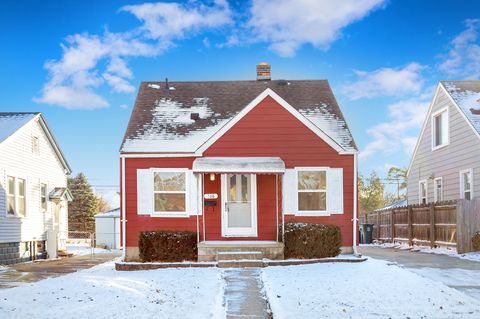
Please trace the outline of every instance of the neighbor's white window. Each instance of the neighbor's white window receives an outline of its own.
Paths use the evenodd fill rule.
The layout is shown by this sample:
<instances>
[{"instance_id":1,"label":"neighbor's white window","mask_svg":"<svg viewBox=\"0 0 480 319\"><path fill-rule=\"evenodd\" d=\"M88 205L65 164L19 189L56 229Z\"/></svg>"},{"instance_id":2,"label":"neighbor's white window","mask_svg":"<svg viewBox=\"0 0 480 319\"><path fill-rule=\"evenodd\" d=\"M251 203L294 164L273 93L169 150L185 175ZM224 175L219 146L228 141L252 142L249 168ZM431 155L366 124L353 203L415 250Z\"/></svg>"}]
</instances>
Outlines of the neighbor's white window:
<instances>
[{"instance_id":1,"label":"neighbor's white window","mask_svg":"<svg viewBox=\"0 0 480 319\"><path fill-rule=\"evenodd\" d=\"M154 213L186 213L186 201L187 203L186 194L186 172L179 171L177 172L171 171L173 172L154 172Z\"/></svg>"},{"instance_id":2,"label":"neighbor's white window","mask_svg":"<svg viewBox=\"0 0 480 319\"><path fill-rule=\"evenodd\" d=\"M460 172L460 198L463 199L471 200L473 197L473 174L472 169L468 169Z\"/></svg>"},{"instance_id":3,"label":"neighbor's white window","mask_svg":"<svg viewBox=\"0 0 480 319\"><path fill-rule=\"evenodd\" d=\"M427 195L427 181L425 180L419 182L419 203L422 204L426 204L428 200Z\"/></svg>"},{"instance_id":4,"label":"neighbor's white window","mask_svg":"<svg viewBox=\"0 0 480 319\"><path fill-rule=\"evenodd\" d=\"M437 202L443 201L443 182L441 177L434 179L434 201Z\"/></svg>"},{"instance_id":5,"label":"neighbor's white window","mask_svg":"<svg viewBox=\"0 0 480 319\"><path fill-rule=\"evenodd\" d=\"M439 148L448 144L449 135L448 120L448 107L437 112L432 115L432 148L434 149Z\"/></svg>"},{"instance_id":6,"label":"neighbor's white window","mask_svg":"<svg viewBox=\"0 0 480 319\"><path fill-rule=\"evenodd\" d=\"M26 207L26 183L25 179L8 176L7 181L7 214L12 216L16 214L21 217L25 217Z\"/></svg>"},{"instance_id":7,"label":"neighbor's white window","mask_svg":"<svg viewBox=\"0 0 480 319\"><path fill-rule=\"evenodd\" d=\"M15 178L10 176L8 176L7 181L7 214L12 216L15 215Z\"/></svg>"},{"instance_id":8,"label":"neighbor's white window","mask_svg":"<svg viewBox=\"0 0 480 319\"><path fill-rule=\"evenodd\" d=\"M327 174L326 170L299 170L297 173L297 182L298 204L298 212L323 212L327 210Z\"/></svg>"},{"instance_id":9,"label":"neighbor's white window","mask_svg":"<svg viewBox=\"0 0 480 319\"><path fill-rule=\"evenodd\" d=\"M43 183L41 183L40 187L40 191L41 207L43 211L47 211L47 185Z\"/></svg>"}]
</instances>

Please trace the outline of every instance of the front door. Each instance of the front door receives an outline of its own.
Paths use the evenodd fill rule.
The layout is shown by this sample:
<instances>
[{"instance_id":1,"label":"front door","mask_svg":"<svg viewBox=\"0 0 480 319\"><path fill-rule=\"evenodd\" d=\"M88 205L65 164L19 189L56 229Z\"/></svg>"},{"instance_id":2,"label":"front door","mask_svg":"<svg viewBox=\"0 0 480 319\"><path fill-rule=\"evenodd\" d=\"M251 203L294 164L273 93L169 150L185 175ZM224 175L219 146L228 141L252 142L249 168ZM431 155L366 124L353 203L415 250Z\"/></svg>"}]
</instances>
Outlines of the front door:
<instances>
[{"instance_id":1,"label":"front door","mask_svg":"<svg viewBox=\"0 0 480 319\"><path fill-rule=\"evenodd\" d=\"M233 237L257 237L256 205L256 175L252 174L222 174L222 236Z\"/></svg>"}]
</instances>

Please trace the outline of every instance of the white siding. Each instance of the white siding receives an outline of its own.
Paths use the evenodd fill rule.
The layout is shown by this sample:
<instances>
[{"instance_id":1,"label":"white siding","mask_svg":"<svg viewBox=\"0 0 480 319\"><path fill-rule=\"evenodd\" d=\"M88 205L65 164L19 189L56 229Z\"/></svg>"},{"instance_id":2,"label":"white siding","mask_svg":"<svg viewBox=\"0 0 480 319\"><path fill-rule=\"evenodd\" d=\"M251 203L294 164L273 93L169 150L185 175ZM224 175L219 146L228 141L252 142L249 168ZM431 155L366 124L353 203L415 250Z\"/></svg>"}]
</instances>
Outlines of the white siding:
<instances>
[{"instance_id":1,"label":"white siding","mask_svg":"<svg viewBox=\"0 0 480 319\"><path fill-rule=\"evenodd\" d=\"M480 140L464 118L458 109L451 101L441 88L432 107L432 114L448 106L450 140L448 145L442 148L432 151L432 144L431 139L432 129L431 117L429 114L424 132L420 139L417 151L413 159L408 178L407 190L408 204L417 204L419 201L419 180L427 179L428 201L432 202L434 198L433 178L442 177L443 185L443 195L444 200L453 200L459 198L459 171L466 169L473 168L474 182L474 196L480 195L476 190L480 191Z\"/></svg>"},{"instance_id":2,"label":"white siding","mask_svg":"<svg viewBox=\"0 0 480 319\"><path fill-rule=\"evenodd\" d=\"M64 169L39 123L37 119L30 122L20 129L9 138L0 144L0 242L13 242L46 239L46 230L53 227L53 222L54 203L48 201L48 209L46 213L42 212L40 205L40 183L46 183L49 192L55 187L67 187L67 181ZM25 218L6 216L6 176L26 178L27 182L26 200L27 204ZM59 228L61 232L67 232L68 215L65 202L61 210ZM39 136L40 153L35 155L32 151L32 136Z\"/></svg>"}]
</instances>

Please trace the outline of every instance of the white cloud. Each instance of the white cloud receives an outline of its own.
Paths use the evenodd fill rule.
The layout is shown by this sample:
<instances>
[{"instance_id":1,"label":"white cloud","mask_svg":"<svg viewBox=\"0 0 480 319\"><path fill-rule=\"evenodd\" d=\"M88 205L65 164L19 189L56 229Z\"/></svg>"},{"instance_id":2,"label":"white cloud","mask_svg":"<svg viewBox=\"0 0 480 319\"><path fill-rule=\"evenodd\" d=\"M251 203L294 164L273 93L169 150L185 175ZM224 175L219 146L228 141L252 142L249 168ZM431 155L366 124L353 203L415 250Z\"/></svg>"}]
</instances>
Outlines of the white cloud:
<instances>
[{"instance_id":1,"label":"white cloud","mask_svg":"<svg viewBox=\"0 0 480 319\"><path fill-rule=\"evenodd\" d=\"M216 0L213 6L208 6L201 4L195 7L189 7L176 3L146 3L138 5L131 5L125 6L120 9L131 13L143 22L141 29L146 32L148 37L155 39L162 39L183 38L187 33L197 32L203 28L216 28L228 24L232 22L230 9L226 0Z\"/></svg>"},{"instance_id":2,"label":"white cloud","mask_svg":"<svg viewBox=\"0 0 480 319\"><path fill-rule=\"evenodd\" d=\"M359 79L355 82L347 84L342 87L342 92L354 100L362 98L370 98L382 96L403 96L406 94L419 93L424 82L421 72L425 67L417 63L411 63L403 68L381 68L371 72L359 71L355 71Z\"/></svg>"},{"instance_id":3,"label":"white cloud","mask_svg":"<svg viewBox=\"0 0 480 319\"><path fill-rule=\"evenodd\" d=\"M267 0L253 0L250 12L251 16L247 24L252 30L256 40L270 42L270 49L283 56L293 56L298 48L304 44L310 44L317 48L326 49L337 39L341 36L342 29L356 21L360 20L366 16L372 11L382 6L386 0L344 0L340 1L322 0L279 0L275 1Z\"/></svg>"},{"instance_id":4,"label":"white cloud","mask_svg":"<svg viewBox=\"0 0 480 319\"><path fill-rule=\"evenodd\" d=\"M442 57L442 61L439 65L439 70L444 72L448 75L454 77L460 77L466 79L476 79L480 78L480 52L479 37L480 19L471 19L465 21L466 29L463 31L451 41L449 46L450 48L448 53Z\"/></svg>"},{"instance_id":5,"label":"white cloud","mask_svg":"<svg viewBox=\"0 0 480 319\"><path fill-rule=\"evenodd\" d=\"M420 99L410 99L397 102L388 106L390 120L379 124L367 130L367 132L374 140L367 144L365 148L360 152L360 157L364 159L378 153L385 154L392 154L399 151L403 151L407 156L411 155L415 146L419 132L425 118L429 103Z\"/></svg>"},{"instance_id":6,"label":"white cloud","mask_svg":"<svg viewBox=\"0 0 480 319\"><path fill-rule=\"evenodd\" d=\"M143 23L139 28L120 33L113 33L106 31L103 35L77 34L69 36L61 45L63 53L61 59L46 61L45 66L49 76L39 95L32 100L36 102L60 106L69 109L95 109L109 106L109 102L96 91L103 85L107 85L113 92L122 93L133 93L135 89L130 82L134 74L127 64L128 58L157 56L172 46L175 39L185 37L206 28L215 28L230 23L230 10L226 1L218 0L211 6L190 2L186 5L180 5L176 3L147 3L139 5L125 6L120 10L134 14Z\"/></svg>"}]
</instances>

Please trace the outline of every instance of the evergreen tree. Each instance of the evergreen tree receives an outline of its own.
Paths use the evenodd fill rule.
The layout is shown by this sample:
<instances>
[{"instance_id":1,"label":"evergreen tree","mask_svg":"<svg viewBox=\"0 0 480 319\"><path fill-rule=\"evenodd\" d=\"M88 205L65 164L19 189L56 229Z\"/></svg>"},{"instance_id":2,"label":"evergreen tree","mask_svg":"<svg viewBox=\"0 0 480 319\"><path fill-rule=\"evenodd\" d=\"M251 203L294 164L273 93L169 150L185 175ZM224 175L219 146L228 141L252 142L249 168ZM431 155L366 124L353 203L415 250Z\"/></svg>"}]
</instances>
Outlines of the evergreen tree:
<instances>
[{"instance_id":1,"label":"evergreen tree","mask_svg":"<svg viewBox=\"0 0 480 319\"><path fill-rule=\"evenodd\" d=\"M69 203L69 219L69 231L80 231L95 232L95 215L99 210L99 200L93 191L91 186L88 181L86 176L82 173L80 173L75 177L68 179L68 186L73 196L73 201Z\"/></svg>"},{"instance_id":2,"label":"evergreen tree","mask_svg":"<svg viewBox=\"0 0 480 319\"><path fill-rule=\"evenodd\" d=\"M375 171L372 171L369 178L365 178L361 175L359 176L358 183L358 190L359 210L359 214L362 215L369 213L384 206L384 186L381 180L378 176Z\"/></svg>"}]
</instances>

